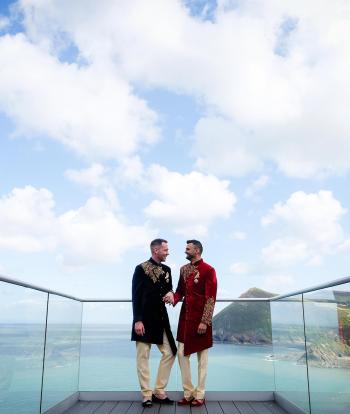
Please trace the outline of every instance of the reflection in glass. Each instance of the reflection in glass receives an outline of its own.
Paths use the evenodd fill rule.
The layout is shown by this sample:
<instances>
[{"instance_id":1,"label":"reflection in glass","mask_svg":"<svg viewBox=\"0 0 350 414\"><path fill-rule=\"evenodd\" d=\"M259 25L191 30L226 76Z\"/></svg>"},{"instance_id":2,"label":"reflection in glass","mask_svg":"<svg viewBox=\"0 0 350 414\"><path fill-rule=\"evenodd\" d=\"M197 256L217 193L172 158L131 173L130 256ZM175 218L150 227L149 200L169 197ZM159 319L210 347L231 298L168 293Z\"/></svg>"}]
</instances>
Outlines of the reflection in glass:
<instances>
[{"instance_id":1,"label":"reflection in glass","mask_svg":"<svg viewBox=\"0 0 350 414\"><path fill-rule=\"evenodd\" d=\"M47 300L48 294L4 282L0 282L0 414L37 414L40 410L40 402L42 375L45 329Z\"/></svg>"},{"instance_id":2,"label":"reflection in glass","mask_svg":"<svg viewBox=\"0 0 350 414\"><path fill-rule=\"evenodd\" d=\"M307 413L309 412L309 404L307 374L305 344L303 315L302 296L298 295L271 302L272 331L273 343L273 352L272 359L274 360L275 376L275 390L286 399L293 403Z\"/></svg>"},{"instance_id":3,"label":"reflection in glass","mask_svg":"<svg viewBox=\"0 0 350 414\"><path fill-rule=\"evenodd\" d=\"M272 352L271 343L271 324L268 302L239 302L241 303L217 304L213 325L214 337L214 347L210 349L207 382L207 390L234 391L238 390L251 391L270 391L274 388L273 375L273 367L270 357ZM84 303L82 333L80 372L80 391L139 391L139 386L136 371L136 356L135 343L130 341L132 318L131 302L120 303ZM181 378L177 361L173 368L167 390L182 390ZM152 377L150 384L154 384L160 356L157 346L152 346L150 365ZM180 306L168 310L174 336L176 336L178 318ZM193 383L197 383L197 364L196 355L192 355L191 360Z\"/></svg>"},{"instance_id":4,"label":"reflection in glass","mask_svg":"<svg viewBox=\"0 0 350 414\"><path fill-rule=\"evenodd\" d=\"M247 301L245 302L217 303L213 323L213 330L214 346L209 352L209 361L207 381L207 390L214 391L270 391L274 389L273 372L273 365L270 358L272 353L270 302L261 302Z\"/></svg>"},{"instance_id":5,"label":"reflection in glass","mask_svg":"<svg viewBox=\"0 0 350 414\"><path fill-rule=\"evenodd\" d=\"M330 289L326 289L304 294L305 317L309 373L310 395L312 414L339 414L348 413L350 409L350 295L350 283Z\"/></svg>"},{"instance_id":6,"label":"reflection in glass","mask_svg":"<svg viewBox=\"0 0 350 414\"><path fill-rule=\"evenodd\" d=\"M136 349L135 342L131 342L132 312L131 302L115 302L111 303L83 303L83 315L80 372L80 391L139 391L139 386L136 371ZM160 353L156 345L152 345L150 361L151 379L151 384L154 384L160 358ZM167 389L177 389L178 382L177 363L175 361ZM174 336L176 335L175 320L177 321L177 308L168 307L168 311Z\"/></svg>"},{"instance_id":7,"label":"reflection in glass","mask_svg":"<svg viewBox=\"0 0 350 414\"><path fill-rule=\"evenodd\" d=\"M74 300L51 294L50 293L49 298L46 345L42 405L42 413L62 401L74 393L78 391L79 360L82 308L82 303Z\"/></svg>"}]
</instances>

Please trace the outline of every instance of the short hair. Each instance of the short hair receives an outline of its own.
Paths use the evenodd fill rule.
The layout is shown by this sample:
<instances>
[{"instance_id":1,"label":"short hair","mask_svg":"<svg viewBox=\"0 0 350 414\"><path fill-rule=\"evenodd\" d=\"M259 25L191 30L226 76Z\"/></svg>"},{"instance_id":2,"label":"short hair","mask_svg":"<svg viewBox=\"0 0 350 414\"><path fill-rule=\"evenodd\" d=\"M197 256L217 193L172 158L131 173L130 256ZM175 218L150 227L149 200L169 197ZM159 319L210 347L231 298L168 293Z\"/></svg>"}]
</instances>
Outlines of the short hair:
<instances>
[{"instance_id":1,"label":"short hair","mask_svg":"<svg viewBox=\"0 0 350 414\"><path fill-rule=\"evenodd\" d=\"M201 255L203 251L203 247L201 242L197 240L193 239L194 240L187 240L187 244L192 244L199 249Z\"/></svg>"},{"instance_id":2,"label":"short hair","mask_svg":"<svg viewBox=\"0 0 350 414\"><path fill-rule=\"evenodd\" d=\"M156 247L158 247L162 245L162 243L168 243L168 241L164 239L158 238L153 240L152 240L150 244L150 248L151 250Z\"/></svg>"}]
</instances>

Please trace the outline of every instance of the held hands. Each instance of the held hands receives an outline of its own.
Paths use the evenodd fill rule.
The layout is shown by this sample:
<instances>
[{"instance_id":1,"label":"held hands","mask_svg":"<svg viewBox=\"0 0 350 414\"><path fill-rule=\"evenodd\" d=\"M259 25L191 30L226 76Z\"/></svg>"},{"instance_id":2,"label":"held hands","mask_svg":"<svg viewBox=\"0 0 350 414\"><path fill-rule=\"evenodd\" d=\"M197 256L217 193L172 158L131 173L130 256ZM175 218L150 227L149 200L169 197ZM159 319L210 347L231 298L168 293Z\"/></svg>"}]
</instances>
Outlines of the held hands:
<instances>
[{"instance_id":1,"label":"held hands","mask_svg":"<svg viewBox=\"0 0 350 414\"><path fill-rule=\"evenodd\" d=\"M144 325L142 321L137 321L139 322L135 322L134 329L136 334L142 336L145 334L145 330Z\"/></svg>"},{"instance_id":2,"label":"held hands","mask_svg":"<svg viewBox=\"0 0 350 414\"><path fill-rule=\"evenodd\" d=\"M163 298L163 300L165 303L174 305L174 296L173 291L172 293L171 291L167 293Z\"/></svg>"},{"instance_id":3,"label":"held hands","mask_svg":"<svg viewBox=\"0 0 350 414\"><path fill-rule=\"evenodd\" d=\"M207 329L207 325L206 324L201 322L198 327L197 333L201 335L206 333Z\"/></svg>"}]
</instances>

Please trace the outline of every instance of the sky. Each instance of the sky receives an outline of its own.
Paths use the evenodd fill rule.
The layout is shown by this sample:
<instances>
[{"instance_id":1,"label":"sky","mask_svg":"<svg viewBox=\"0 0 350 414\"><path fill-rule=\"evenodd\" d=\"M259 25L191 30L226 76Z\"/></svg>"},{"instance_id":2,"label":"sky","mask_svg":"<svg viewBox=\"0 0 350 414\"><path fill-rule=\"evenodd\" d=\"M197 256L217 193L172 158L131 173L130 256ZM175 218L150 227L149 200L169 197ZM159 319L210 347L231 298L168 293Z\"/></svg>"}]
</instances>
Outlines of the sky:
<instances>
[{"instance_id":1,"label":"sky","mask_svg":"<svg viewBox=\"0 0 350 414\"><path fill-rule=\"evenodd\" d=\"M185 0L74 0L1 0L0 9L0 274L82 298L130 298L132 274L136 265L149 258L149 242L156 237L168 239L170 252L168 260L176 287L180 265L186 264L184 251L187 239L202 240L204 248L203 258L217 270L219 298L234 298L253 286L277 293L286 293L348 276L350 261L349 184L350 154L350 3L346 0L284 0Z\"/></svg>"}]
</instances>

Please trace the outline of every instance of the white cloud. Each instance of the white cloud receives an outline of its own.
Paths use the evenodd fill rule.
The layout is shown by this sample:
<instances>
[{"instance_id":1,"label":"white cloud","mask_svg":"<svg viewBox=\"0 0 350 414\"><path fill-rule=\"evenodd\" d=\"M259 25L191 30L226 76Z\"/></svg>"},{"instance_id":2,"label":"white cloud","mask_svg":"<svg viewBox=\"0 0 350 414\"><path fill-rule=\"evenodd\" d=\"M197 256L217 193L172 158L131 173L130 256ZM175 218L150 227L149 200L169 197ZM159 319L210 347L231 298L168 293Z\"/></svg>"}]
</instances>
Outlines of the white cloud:
<instances>
[{"instance_id":1,"label":"white cloud","mask_svg":"<svg viewBox=\"0 0 350 414\"><path fill-rule=\"evenodd\" d=\"M306 194L302 191L294 192L285 203L276 203L271 211L262 220L263 225L269 225L281 221L298 236L306 240L314 240L320 244L324 243L326 244L339 242L342 238L343 234L339 221L346 211L341 205L339 201L335 199L331 191L326 191L322 190L317 193Z\"/></svg>"},{"instance_id":2,"label":"white cloud","mask_svg":"<svg viewBox=\"0 0 350 414\"><path fill-rule=\"evenodd\" d=\"M124 253L131 248L143 246L148 243L154 234L147 226L130 226L120 217L116 216L110 208L109 204L97 197L92 197L87 201L85 205L78 209L68 211L59 217L60 229L60 237L64 252L64 263L70 265L98 262L106 263L118 261Z\"/></svg>"},{"instance_id":3,"label":"white cloud","mask_svg":"<svg viewBox=\"0 0 350 414\"><path fill-rule=\"evenodd\" d=\"M65 176L72 181L82 185L89 186L97 188L102 187L106 185L106 180L105 176L106 172L106 168L102 165L97 163L93 163L89 168L81 170L74 170L70 169L65 172Z\"/></svg>"},{"instance_id":4,"label":"white cloud","mask_svg":"<svg viewBox=\"0 0 350 414\"><path fill-rule=\"evenodd\" d=\"M107 168L100 164L94 163L88 168L80 170L76 170L70 169L65 172L65 176L72 181L80 185L86 186L91 188L98 192L101 191L114 209L118 210L119 204L118 197L110 177L109 176L110 174Z\"/></svg>"},{"instance_id":5,"label":"white cloud","mask_svg":"<svg viewBox=\"0 0 350 414\"><path fill-rule=\"evenodd\" d=\"M0 109L15 122L17 134L25 136L46 136L59 141L71 149L90 159L119 159L135 152L139 145L153 143L158 138L157 115L149 109L144 101L134 96L127 82L109 64L81 66L74 64L62 63L56 58L32 43L22 33L15 36L0 36L0 64L1 68L0 87Z\"/></svg>"},{"instance_id":6,"label":"white cloud","mask_svg":"<svg viewBox=\"0 0 350 414\"><path fill-rule=\"evenodd\" d=\"M296 287L296 282L294 278L288 275L273 274L271 275L265 276L262 282L261 288L270 292L278 294L284 294L293 291Z\"/></svg>"},{"instance_id":7,"label":"white cloud","mask_svg":"<svg viewBox=\"0 0 350 414\"><path fill-rule=\"evenodd\" d=\"M24 188L15 188L9 195L3 196L0 200L0 249L24 252L42 252L49 251L58 255L64 264L72 266L77 265L81 266L97 262L102 263L115 262L120 259L125 252L133 248L148 245L150 239L154 236L154 231L146 225L130 225L121 214L116 214L109 202L99 197L92 197L80 208L70 210L60 215L56 215L54 211L54 198L51 192L46 189L38 189L28 186Z\"/></svg>"},{"instance_id":8,"label":"white cloud","mask_svg":"<svg viewBox=\"0 0 350 414\"><path fill-rule=\"evenodd\" d=\"M344 253L350 253L350 238L349 238L345 240L344 241L339 247L339 252Z\"/></svg>"},{"instance_id":9,"label":"white cloud","mask_svg":"<svg viewBox=\"0 0 350 414\"><path fill-rule=\"evenodd\" d=\"M169 171L164 167L157 165L153 165L148 171L148 189L156 195L157 199L153 200L145 209L146 216L150 218L155 224L160 224L171 227L176 233L183 234L189 237L196 236L201 236L206 234L211 223L215 220L228 218L233 211L236 200L234 193L229 190L229 181L222 181L211 175L205 175L195 171L185 174Z\"/></svg>"},{"instance_id":10,"label":"white cloud","mask_svg":"<svg viewBox=\"0 0 350 414\"><path fill-rule=\"evenodd\" d=\"M55 204L52 193L44 188L36 189L30 185L23 188L15 188L7 195L0 198L0 248L14 250L22 252L36 252L53 250L56 244L55 232L56 226L55 218L53 210Z\"/></svg>"},{"instance_id":11,"label":"white cloud","mask_svg":"<svg viewBox=\"0 0 350 414\"><path fill-rule=\"evenodd\" d=\"M206 235L210 225L217 219L227 219L234 210L236 198L229 188L229 181L221 180L211 175L207 175L194 171L186 174L170 171L165 167L155 164L145 168L138 156L125 158L116 169L107 168L100 164L93 164L89 168L80 170L67 170L65 174L69 179L81 185L87 186L95 190L95 195L103 195L114 208L119 204L112 202L118 198L114 188L122 188L127 185L131 189L135 189L134 196L139 192L156 197L144 210L146 217L151 220L154 226L162 226L175 232L190 237ZM240 233L236 236L243 239L246 234ZM111 194L115 195L111 202Z\"/></svg>"},{"instance_id":12,"label":"white cloud","mask_svg":"<svg viewBox=\"0 0 350 414\"><path fill-rule=\"evenodd\" d=\"M5 16L0 15L0 31L1 31L8 28L10 24L10 19Z\"/></svg>"},{"instance_id":13,"label":"white cloud","mask_svg":"<svg viewBox=\"0 0 350 414\"><path fill-rule=\"evenodd\" d=\"M106 189L114 192L113 182L118 188L126 185L133 186L142 192L157 196L144 210L146 217L152 221L156 227L161 225L172 230L176 233L185 235L200 236L206 235L209 227L216 219L227 219L233 211L236 200L234 193L229 190L229 181L220 180L214 176L200 173L195 171L185 174L167 170L165 167L155 164L145 169L139 158L135 156L123 160L116 170L107 169L100 164L94 164L89 168L81 170L66 170L66 176L73 181L83 185L87 185L98 190L103 190L105 198L109 199ZM238 237L245 237L241 233Z\"/></svg>"},{"instance_id":14,"label":"white cloud","mask_svg":"<svg viewBox=\"0 0 350 414\"><path fill-rule=\"evenodd\" d=\"M263 260L268 264L280 266L286 266L291 265L304 260L308 258L310 254L307 243L301 240L297 239L282 238L273 240L268 246L262 249Z\"/></svg>"},{"instance_id":15,"label":"white cloud","mask_svg":"<svg viewBox=\"0 0 350 414\"><path fill-rule=\"evenodd\" d=\"M235 262L237 263L233 263L230 267L230 271L233 273L238 274L245 274L249 272L250 271L250 267L247 263L243 262Z\"/></svg>"},{"instance_id":16,"label":"white cloud","mask_svg":"<svg viewBox=\"0 0 350 414\"><path fill-rule=\"evenodd\" d=\"M132 95L128 82L164 89L193 96L203 104L207 115L200 120L195 129L197 167L211 173L238 176L261 170L265 163L273 163L287 175L301 177L329 174L340 174L349 170L350 126L348 122L350 82L348 71L350 59L350 44L344 40L350 37L349 5L347 0L324 1L262 0L250 2L219 1L212 21L205 21L189 12L180 0L165 1L159 0L128 0L96 2L57 0L50 1L20 0L18 4L23 16L27 36L36 47L18 37L3 38L1 67L7 61L10 82L4 93L5 112L32 133L45 133L84 154L95 157L119 157L134 152L141 142L154 142L157 136L156 116L144 103ZM88 63L85 67L63 64L47 56L48 51L56 57L73 46L77 47L77 61ZM25 115L29 105L19 101L33 102L33 90L37 90L38 105L50 115L43 125L39 124L36 105ZM67 113L59 114L58 109L68 102ZM57 108L50 100L51 95L57 97ZM37 73L41 83L27 73ZM26 65L17 64L26 58ZM53 85L63 85L62 91ZM7 97L9 89L13 96Z\"/></svg>"},{"instance_id":17,"label":"white cloud","mask_svg":"<svg viewBox=\"0 0 350 414\"><path fill-rule=\"evenodd\" d=\"M120 185L139 184L143 185L144 176L145 174L145 170L143 165L139 156L134 156L130 157L127 157L121 160L119 167L117 169L115 176L115 180L119 186Z\"/></svg>"},{"instance_id":18,"label":"white cloud","mask_svg":"<svg viewBox=\"0 0 350 414\"><path fill-rule=\"evenodd\" d=\"M195 152L198 158L196 164L198 168L221 175L231 175L240 176L245 175L250 172L258 170L262 168L262 164L259 158L259 155L254 153L254 143L245 136L244 132L234 125L231 121L216 117L207 117L199 120L195 128L194 134L195 140Z\"/></svg>"},{"instance_id":19,"label":"white cloud","mask_svg":"<svg viewBox=\"0 0 350 414\"><path fill-rule=\"evenodd\" d=\"M255 194L263 188L266 187L269 182L270 178L266 175L262 175L256 179L251 185L249 185L245 191L245 196L249 198L251 198L255 196Z\"/></svg>"},{"instance_id":20,"label":"white cloud","mask_svg":"<svg viewBox=\"0 0 350 414\"><path fill-rule=\"evenodd\" d=\"M246 240L247 238L247 234L245 232L241 231L236 231L232 232L230 236L232 239L239 240Z\"/></svg>"},{"instance_id":21,"label":"white cloud","mask_svg":"<svg viewBox=\"0 0 350 414\"><path fill-rule=\"evenodd\" d=\"M301 191L292 194L285 203L280 202L275 204L269 213L262 218L262 225L266 227L274 225L279 228L280 237L274 240L266 247L262 249L262 255L265 262L274 265L289 265L308 260L308 264L318 265L323 255L332 253L342 241L344 237L343 230L339 222L346 212L338 200L336 200L331 191L320 191L317 193L307 194Z\"/></svg>"},{"instance_id":22,"label":"white cloud","mask_svg":"<svg viewBox=\"0 0 350 414\"><path fill-rule=\"evenodd\" d=\"M218 287L217 293L217 297L223 299L228 298L232 298L232 292L229 290Z\"/></svg>"}]
</instances>

